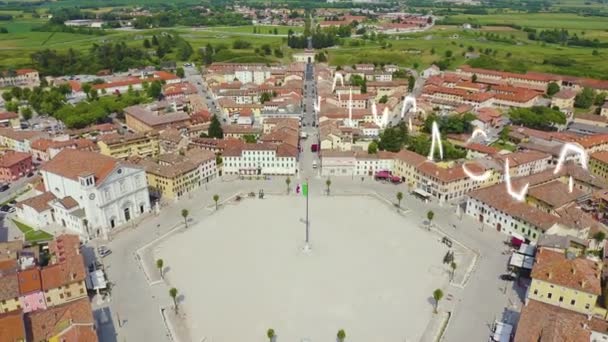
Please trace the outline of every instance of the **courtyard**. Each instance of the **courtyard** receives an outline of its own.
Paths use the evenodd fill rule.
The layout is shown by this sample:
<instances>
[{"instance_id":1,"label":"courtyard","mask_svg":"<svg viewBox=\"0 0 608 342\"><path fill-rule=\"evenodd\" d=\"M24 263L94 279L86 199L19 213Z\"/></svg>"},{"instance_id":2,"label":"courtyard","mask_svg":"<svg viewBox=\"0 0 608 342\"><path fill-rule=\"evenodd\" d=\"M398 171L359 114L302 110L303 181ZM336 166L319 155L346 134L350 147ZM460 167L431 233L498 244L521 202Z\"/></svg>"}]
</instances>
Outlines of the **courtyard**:
<instances>
[{"instance_id":1,"label":"courtyard","mask_svg":"<svg viewBox=\"0 0 608 342\"><path fill-rule=\"evenodd\" d=\"M433 313L432 291L437 288L445 288L449 275L441 261L447 249L435 236L420 228L421 223L414 215L397 213L396 208L371 196L322 196L310 198L310 230L311 252L303 252L305 232L305 197L293 196L271 196L264 199L244 199L239 203L229 202L217 212L164 239L154 249L154 258L162 258L166 266L165 282L179 290L179 306L184 312L192 341L266 341L266 330L271 327L277 332L277 341L333 341L339 328L345 330L349 341L371 341L380 338L387 341L419 341Z\"/></svg>"}]
</instances>

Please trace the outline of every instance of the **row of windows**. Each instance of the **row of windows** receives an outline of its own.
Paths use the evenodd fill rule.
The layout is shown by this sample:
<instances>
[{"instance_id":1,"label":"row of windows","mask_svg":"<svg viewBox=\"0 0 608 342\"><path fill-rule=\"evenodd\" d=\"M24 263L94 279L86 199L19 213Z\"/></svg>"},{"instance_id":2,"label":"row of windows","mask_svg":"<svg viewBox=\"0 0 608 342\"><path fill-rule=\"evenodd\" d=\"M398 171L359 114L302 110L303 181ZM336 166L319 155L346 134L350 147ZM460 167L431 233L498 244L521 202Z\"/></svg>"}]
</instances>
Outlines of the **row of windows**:
<instances>
[{"instance_id":1,"label":"row of windows","mask_svg":"<svg viewBox=\"0 0 608 342\"><path fill-rule=\"evenodd\" d=\"M575 299L571 299L570 301L570 305L574 306L576 304L576 300ZM565 297L561 296L557 299L559 303L563 303L564 298ZM550 292L547 293L547 298L550 299L552 299L553 294ZM534 295L538 295L539 292L538 289L535 289L534 291ZM585 309L590 309L590 305L588 302L585 306Z\"/></svg>"}]
</instances>

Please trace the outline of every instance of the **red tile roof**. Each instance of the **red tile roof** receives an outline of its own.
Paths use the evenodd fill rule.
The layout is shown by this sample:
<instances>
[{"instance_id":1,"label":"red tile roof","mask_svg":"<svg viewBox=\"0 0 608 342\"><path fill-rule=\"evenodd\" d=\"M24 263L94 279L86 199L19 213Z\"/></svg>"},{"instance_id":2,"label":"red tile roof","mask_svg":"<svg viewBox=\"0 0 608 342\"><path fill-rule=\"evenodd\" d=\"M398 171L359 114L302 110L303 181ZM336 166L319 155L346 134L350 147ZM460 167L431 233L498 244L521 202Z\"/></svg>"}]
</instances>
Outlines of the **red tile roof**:
<instances>
[{"instance_id":1,"label":"red tile roof","mask_svg":"<svg viewBox=\"0 0 608 342\"><path fill-rule=\"evenodd\" d=\"M40 271L37 267L34 267L29 269L18 272L19 288L20 294L23 295L41 290L42 286L41 282Z\"/></svg>"},{"instance_id":2,"label":"red tile roof","mask_svg":"<svg viewBox=\"0 0 608 342\"><path fill-rule=\"evenodd\" d=\"M0 120L6 120L15 119L19 117L20 116L16 113L12 112L0 112Z\"/></svg>"},{"instance_id":3,"label":"red tile roof","mask_svg":"<svg viewBox=\"0 0 608 342\"><path fill-rule=\"evenodd\" d=\"M591 332L586 326L588 320L586 315L552 305L533 300L529 300L528 302L522 309L514 340L514 342L572 342L589 341Z\"/></svg>"},{"instance_id":4,"label":"red tile roof","mask_svg":"<svg viewBox=\"0 0 608 342\"><path fill-rule=\"evenodd\" d=\"M9 168L15 165L25 161L29 159L30 161L32 158L31 154L27 153L13 151L9 151L0 157L0 168Z\"/></svg>"},{"instance_id":5,"label":"red tile roof","mask_svg":"<svg viewBox=\"0 0 608 342\"><path fill-rule=\"evenodd\" d=\"M88 298L83 298L60 305L45 310L41 310L30 313L26 316L25 324L28 332L28 340L39 341L45 341L59 334L70 337L74 336L69 331L79 325L83 328L89 327L93 330L94 321L89 300ZM71 342L84 342L97 341L97 337L87 332L87 334L80 334L87 339L73 339L67 341Z\"/></svg>"},{"instance_id":6,"label":"red tile roof","mask_svg":"<svg viewBox=\"0 0 608 342\"><path fill-rule=\"evenodd\" d=\"M537 254L531 275L532 279L536 279L580 291L597 295L601 295L601 284L600 280L601 270L601 264L590 259L580 257L571 259L567 258L563 252L559 252L544 248L540 248Z\"/></svg>"},{"instance_id":7,"label":"red tile roof","mask_svg":"<svg viewBox=\"0 0 608 342\"><path fill-rule=\"evenodd\" d=\"M93 152L70 149L64 149L52 159L42 166L41 170L55 174L78 181L78 177L87 174L93 174L98 185L119 165L118 161L113 158Z\"/></svg>"},{"instance_id":8,"label":"red tile roof","mask_svg":"<svg viewBox=\"0 0 608 342\"><path fill-rule=\"evenodd\" d=\"M26 337L25 328L23 320L23 314L21 310L0 315L0 341L5 342L20 342L25 341Z\"/></svg>"}]
</instances>

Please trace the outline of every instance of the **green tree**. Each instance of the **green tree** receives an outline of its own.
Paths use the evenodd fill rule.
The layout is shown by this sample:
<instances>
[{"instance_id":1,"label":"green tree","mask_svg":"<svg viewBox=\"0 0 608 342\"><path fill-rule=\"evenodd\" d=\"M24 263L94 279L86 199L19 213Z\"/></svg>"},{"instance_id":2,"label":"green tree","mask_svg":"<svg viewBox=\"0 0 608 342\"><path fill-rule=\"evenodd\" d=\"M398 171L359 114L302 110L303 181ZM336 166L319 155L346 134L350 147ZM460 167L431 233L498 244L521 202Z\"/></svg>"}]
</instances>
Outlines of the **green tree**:
<instances>
[{"instance_id":1,"label":"green tree","mask_svg":"<svg viewBox=\"0 0 608 342\"><path fill-rule=\"evenodd\" d=\"M214 194L216 195L213 195L213 199L215 203L215 208L217 211L218 207L218 203L219 199L220 198L218 194Z\"/></svg>"},{"instance_id":2,"label":"green tree","mask_svg":"<svg viewBox=\"0 0 608 342\"><path fill-rule=\"evenodd\" d=\"M266 102L271 100L272 96L272 94L268 92L263 92L260 96L260 101L263 105Z\"/></svg>"},{"instance_id":3,"label":"green tree","mask_svg":"<svg viewBox=\"0 0 608 342\"><path fill-rule=\"evenodd\" d=\"M23 99L23 92L21 88L19 87L14 87L11 90L11 94L14 96L12 97L19 100Z\"/></svg>"},{"instance_id":4,"label":"green tree","mask_svg":"<svg viewBox=\"0 0 608 342\"><path fill-rule=\"evenodd\" d=\"M540 106L535 106L530 108L514 108L509 112L509 116L513 123L517 125L521 125L530 128L545 130L551 129L555 127L555 125L564 125L566 122L566 118L565 114L558 110L551 108Z\"/></svg>"},{"instance_id":5,"label":"green tree","mask_svg":"<svg viewBox=\"0 0 608 342\"><path fill-rule=\"evenodd\" d=\"M28 120L32 118L33 114L31 107L27 106L23 107L22 108L21 113L22 119L27 121Z\"/></svg>"},{"instance_id":6,"label":"green tree","mask_svg":"<svg viewBox=\"0 0 608 342\"><path fill-rule=\"evenodd\" d=\"M154 35L153 34L152 41L152 45L157 46L159 45L159 42L156 36Z\"/></svg>"},{"instance_id":7,"label":"green tree","mask_svg":"<svg viewBox=\"0 0 608 342\"><path fill-rule=\"evenodd\" d=\"M431 210L430 209L427 213L427 218L429 222L429 226L432 226L432 221L434 217L434 212Z\"/></svg>"},{"instance_id":8,"label":"green tree","mask_svg":"<svg viewBox=\"0 0 608 342\"><path fill-rule=\"evenodd\" d=\"M145 39L144 39L143 43L143 47L147 49L150 49L151 48L151 44L149 40L147 38Z\"/></svg>"},{"instance_id":9,"label":"green tree","mask_svg":"<svg viewBox=\"0 0 608 342\"><path fill-rule=\"evenodd\" d=\"M601 242L605 239L606 236L604 232L600 231L593 235L593 239L595 240L597 245L599 246Z\"/></svg>"},{"instance_id":10,"label":"green tree","mask_svg":"<svg viewBox=\"0 0 608 342\"><path fill-rule=\"evenodd\" d=\"M160 81L157 80L150 83L147 93L148 96L155 99L159 99L162 93L162 85Z\"/></svg>"},{"instance_id":11,"label":"green tree","mask_svg":"<svg viewBox=\"0 0 608 342\"><path fill-rule=\"evenodd\" d=\"M397 192L396 197L398 201L398 206L400 209L400 204L403 198L403 193L401 192Z\"/></svg>"},{"instance_id":12,"label":"green tree","mask_svg":"<svg viewBox=\"0 0 608 342\"><path fill-rule=\"evenodd\" d=\"M156 262L156 266L159 271L161 278L165 278L164 277L163 271L164 263L163 259L157 259Z\"/></svg>"},{"instance_id":13,"label":"green tree","mask_svg":"<svg viewBox=\"0 0 608 342\"><path fill-rule=\"evenodd\" d=\"M447 50L445 53L445 57L447 58L451 58L453 54L454 53L450 50Z\"/></svg>"},{"instance_id":14,"label":"green tree","mask_svg":"<svg viewBox=\"0 0 608 342\"><path fill-rule=\"evenodd\" d=\"M11 92L3 92L2 94L2 98L3 98L5 102L10 102L12 100L13 96Z\"/></svg>"},{"instance_id":15,"label":"green tree","mask_svg":"<svg viewBox=\"0 0 608 342\"><path fill-rule=\"evenodd\" d=\"M407 128L404 122L398 125L393 127L387 127L380 135L380 140L378 144L378 148L383 151L398 152L401 150L408 140Z\"/></svg>"},{"instance_id":16,"label":"green tree","mask_svg":"<svg viewBox=\"0 0 608 342\"><path fill-rule=\"evenodd\" d=\"M256 143L257 141L257 139L255 135L251 134L247 134L243 136L243 140L244 139L246 143Z\"/></svg>"},{"instance_id":17,"label":"green tree","mask_svg":"<svg viewBox=\"0 0 608 342\"><path fill-rule=\"evenodd\" d=\"M441 289L436 289L433 293L433 299L435 300L434 313L437 313L438 311L438 306L440 301L443 297L443 293Z\"/></svg>"},{"instance_id":18,"label":"green tree","mask_svg":"<svg viewBox=\"0 0 608 342\"><path fill-rule=\"evenodd\" d=\"M376 141L372 141L368 146L368 154L376 154L378 151L378 143Z\"/></svg>"},{"instance_id":19,"label":"green tree","mask_svg":"<svg viewBox=\"0 0 608 342\"><path fill-rule=\"evenodd\" d=\"M208 131L209 138L210 137L219 139L223 139L223 130L220 122L216 115L213 115Z\"/></svg>"},{"instance_id":20,"label":"green tree","mask_svg":"<svg viewBox=\"0 0 608 342\"><path fill-rule=\"evenodd\" d=\"M380 98L379 103L384 104L386 104L388 101L388 96L386 95L384 95Z\"/></svg>"},{"instance_id":21,"label":"green tree","mask_svg":"<svg viewBox=\"0 0 608 342\"><path fill-rule=\"evenodd\" d=\"M547 88L547 93L549 96L553 96L555 94L560 91L560 88L558 84L554 82L550 82Z\"/></svg>"},{"instance_id":22,"label":"green tree","mask_svg":"<svg viewBox=\"0 0 608 342\"><path fill-rule=\"evenodd\" d=\"M185 72L183 67L178 67L176 70L176 75L181 78L184 78L185 76Z\"/></svg>"},{"instance_id":23,"label":"green tree","mask_svg":"<svg viewBox=\"0 0 608 342\"><path fill-rule=\"evenodd\" d=\"M178 313L178 306L177 299L178 291L176 288L172 288L169 290L169 294L173 301L176 314Z\"/></svg>"},{"instance_id":24,"label":"green tree","mask_svg":"<svg viewBox=\"0 0 608 342\"><path fill-rule=\"evenodd\" d=\"M451 273L451 280L453 281L455 274L455 272L457 268L457 264L453 261L450 263Z\"/></svg>"},{"instance_id":25,"label":"green tree","mask_svg":"<svg viewBox=\"0 0 608 342\"><path fill-rule=\"evenodd\" d=\"M325 183L326 185L326 189L328 197L330 194L330 189L331 183L332 183L330 179L327 179Z\"/></svg>"},{"instance_id":26,"label":"green tree","mask_svg":"<svg viewBox=\"0 0 608 342\"><path fill-rule=\"evenodd\" d=\"M290 187L291 181L290 177L287 177L285 181L286 185L287 192L288 196L290 192Z\"/></svg>"},{"instance_id":27,"label":"green tree","mask_svg":"<svg viewBox=\"0 0 608 342\"><path fill-rule=\"evenodd\" d=\"M582 92L576 95L575 100L574 106L578 108L582 108L586 109L590 108L594 101L595 94L593 89L585 87Z\"/></svg>"},{"instance_id":28,"label":"green tree","mask_svg":"<svg viewBox=\"0 0 608 342\"><path fill-rule=\"evenodd\" d=\"M19 109L19 107L18 102L15 101L5 102L5 108L8 112L12 112L17 113Z\"/></svg>"},{"instance_id":29,"label":"green tree","mask_svg":"<svg viewBox=\"0 0 608 342\"><path fill-rule=\"evenodd\" d=\"M346 337L345 331L342 329L340 329L337 333L337 338L339 342L344 342L344 341Z\"/></svg>"},{"instance_id":30,"label":"green tree","mask_svg":"<svg viewBox=\"0 0 608 342\"><path fill-rule=\"evenodd\" d=\"M505 126L501 131L499 134L499 138L504 142L510 141L509 140L510 128L509 126Z\"/></svg>"},{"instance_id":31,"label":"green tree","mask_svg":"<svg viewBox=\"0 0 608 342\"><path fill-rule=\"evenodd\" d=\"M266 335L268 338L270 342L272 342L276 336L274 329L270 328L269 330L268 328Z\"/></svg>"},{"instance_id":32,"label":"green tree","mask_svg":"<svg viewBox=\"0 0 608 342\"><path fill-rule=\"evenodd\" d=\"M189 211L186 209L182 209L181 214L184 220L185 228L188 228L188 225L187 220L189 215Z\"/></svg>"},{"instance_id":33,"label":"green tree","mask_svg":"<svg viewBox=\"0 0 608 342\"><path fill-rule=\"evenodd\" d=\"M410 91L410 92L414 89L416 80L413 75L409 75L408 78L408 91Z\"/></svg>"}]
</instances>

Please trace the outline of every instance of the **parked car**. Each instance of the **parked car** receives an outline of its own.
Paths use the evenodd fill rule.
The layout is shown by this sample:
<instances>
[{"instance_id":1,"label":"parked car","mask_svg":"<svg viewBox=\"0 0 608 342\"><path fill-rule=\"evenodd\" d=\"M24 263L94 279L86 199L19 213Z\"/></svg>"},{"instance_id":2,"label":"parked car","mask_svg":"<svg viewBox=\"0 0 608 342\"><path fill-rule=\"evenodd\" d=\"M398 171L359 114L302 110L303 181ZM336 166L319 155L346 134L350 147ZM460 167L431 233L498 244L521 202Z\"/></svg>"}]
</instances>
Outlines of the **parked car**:
<instances>
[{"instance_id":1,"label":"parked car","mask_svg":"<svg viewBox=\"0 0 608 342\"><path fill-rule=\"evenodd\" d=\"M111 254L112 253L111 250L104 245L100 246L99 245L97 252L98 250L98 253L102 258L107 256Z\"/></svg>"},{"instance_id":2,"label":"parked car","mask_svg":"<svg viewBox=\"0 0 608 342\"><path fill-rule=\"evenodd\" d=\"M35 173L31 172L27 174L28 179L29 177L33 177L35 175L33 174Z\"/></svg>"},{"instance_id":3,"label":"parked car","mask_svg":"<svg viewBox=\"0 0 608 342\"><path fill-rule=\"evenodd\" d=\"M510 274L502 274L500 277L501 280L508 281L514 281L516 279L515 276L514 276Z\"/></svg>"},{"instance_id":4,"label":"parked car","mask_svg":"<svg viewBox=\"0 0 608 342\"><path fill-rule=\"evenodd\" d=\"M451 247L452 247L452 241L448 238L447 237L443 237L442 240L442 244L443 242L446 246Z\"/></svg>"},{"instance_id":5,"label":"parked car","mask_svg":"<svg viewBox=\"0 0 608 342\"><path fill-rule=\"evenodd\" d=\"M0 207L0 211L5 212L9 212L9 211L11 208L11 206L7 205L3 205Z\"/></svg>"},{"instance_id":6,"label":"parked car","mask_svg":"<svg viewBox=\"0 0 608 342\"><path fill-rule=\"evenodd\" d=\"M15 207L12 207L12 206L8 209L8 213L14 213L16 211Z\"/></svg>"},{"instance_id":7,"label":"parked car","mask_svg":"<svg viewBox=\"0 0 608 342\"><path fill-rule=\"evenodd\" d=\"M9 189L10 186L7 184L2 184L0 187L0 192L3 192Z\"/></svg>"}]
</instances>

